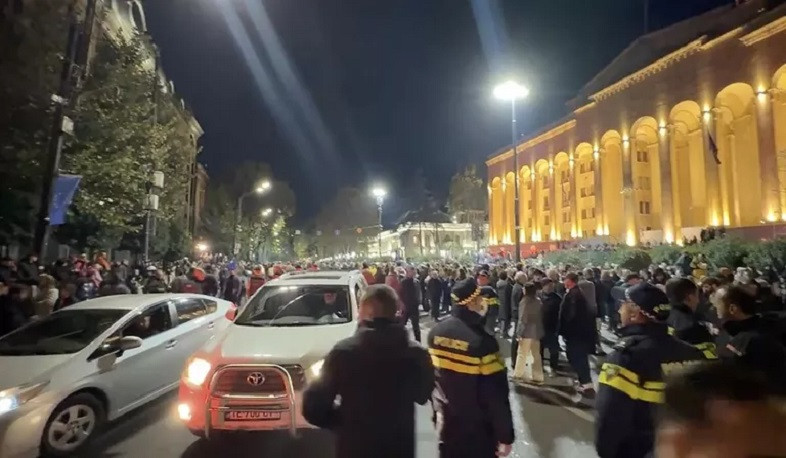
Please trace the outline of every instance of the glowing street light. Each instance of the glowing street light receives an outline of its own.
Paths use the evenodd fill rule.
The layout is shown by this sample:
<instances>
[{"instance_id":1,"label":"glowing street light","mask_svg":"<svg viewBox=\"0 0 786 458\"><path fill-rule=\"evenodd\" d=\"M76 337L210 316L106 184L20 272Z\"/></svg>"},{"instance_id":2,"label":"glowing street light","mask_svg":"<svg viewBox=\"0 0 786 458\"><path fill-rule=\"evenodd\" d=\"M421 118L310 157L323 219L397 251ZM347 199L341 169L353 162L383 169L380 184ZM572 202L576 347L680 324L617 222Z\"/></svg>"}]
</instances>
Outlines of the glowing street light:
<instances>
[{"instance_id":1,"label":"glowing street light","mask_svg":"<svg viewBox=\"0 0 786 458\"><path fill-rule=\"evenodd\" d=\"M237 250L237 235L239 227L241 223L242 213L242 205L245 198L253 194L261 195L268 191L273 187L269 180L263 180L252 190L245 193L238 197L236 207L236 223L233 238L233 254L235 254Z\"/></svg>"},{"instance_id":2,"label":"glowing street light","mask_svg":"<svg viewBox=\"0 0 786 458\"><path fill-rule=\"evenodd\" d=\"M267 208L262 211L262 215L263 217L267 217L271 215L273 211L273 209L271 208Z\"/></svg>"},{"instance_id":3,"label":"glowing street light","mask_svg":"<svg viewBox=\"0 0 786 458\"><path fill-rule=\"evenodd\" d=\"M209 248L207 244L201 242L196 245L196 249L201 253L202 253L206 252Z\"/></svg>"},{"instance_id":4,"label":"glowing street light","mask_svg":"<svg viewBox=\"0 0 786 458\"><path fill-rule=\"evenodd\" d=\"M521 262L520 227L519 184L519 161L516 149L518 136L516 120L516 100L525 99L529 94L529 89L515 81L509 80L498 85L494 88L493 93L494 97L501 100L510 102L511 108L511 132L512 136L511 141L514 160L514 227L515 249L515 256L516 262Z\"/></svg>"},{"instance_id":5,"label":"glowing street light","mask_svg":"<svg viewBox=\"0 0 786 458\"><path fill-rule=\"evenodd\" d=\"M381 259L382 257L382 241L381 234L383 229L382 220L382 210L384 199L387 195L387 191L383 187L379 186L375 186L371 191L372 196L376 198L377 207L378 211L378 254Z\"/></svg>"},{"instance_id":6,"label":"glowing street light","mask_svg":"<svg viewBox=\"0 0 786 458\"><path fill-rule=\"evenodd\" d=\"M529 90L528 88L513 81L507 81L494 87L493 94L495 98L506 101L513 101L525 98L529 95Z\"/></svg>"},{"instance_id":7,"label":"glowing street light","mask_svg":"<svg viewBox=\"0 0 786 458\"><path fill-rule=\"evenodd\" d=\"M266 191L270 189L272 186L270 182L271 181L266 180L262 182L253 190L258 194L262 194Z\"/></svg>"}]
</instances>

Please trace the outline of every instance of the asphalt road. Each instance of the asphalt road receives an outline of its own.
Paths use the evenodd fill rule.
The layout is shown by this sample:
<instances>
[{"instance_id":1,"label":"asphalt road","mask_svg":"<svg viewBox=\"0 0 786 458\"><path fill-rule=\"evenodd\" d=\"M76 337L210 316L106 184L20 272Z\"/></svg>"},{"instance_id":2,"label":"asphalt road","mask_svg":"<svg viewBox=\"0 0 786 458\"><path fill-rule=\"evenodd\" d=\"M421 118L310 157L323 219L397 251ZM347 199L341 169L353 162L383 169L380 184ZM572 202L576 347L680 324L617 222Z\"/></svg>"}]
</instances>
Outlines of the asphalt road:
<instances>
[{"instance_id":1,"label":"asphalt road","mask_svg":"<svg viewBox=\"0 0 786 458\"><path fill-rule=\"evenodd\" d=\"M331 433L317 430L303 432L300 437L292 438L286 433L241 433L217 445L195 438L176 419L176 394L172 393L153 403L137 410L111 425L94 444L87 457L137 457L141 458L250 456L292 458L333 457ZM576 405L569 400L571 392L567 378L552 378L546 388L519 387L511 389L511 403L515 421L516 439L511 457L587 458L596 456L593 445L592 406ZM437 439L431 421L431 407L420 407L417 411L417 457L437 457ZM421 325L425 335L433 323L426 322Z\"/></svg>"}]
</instances>

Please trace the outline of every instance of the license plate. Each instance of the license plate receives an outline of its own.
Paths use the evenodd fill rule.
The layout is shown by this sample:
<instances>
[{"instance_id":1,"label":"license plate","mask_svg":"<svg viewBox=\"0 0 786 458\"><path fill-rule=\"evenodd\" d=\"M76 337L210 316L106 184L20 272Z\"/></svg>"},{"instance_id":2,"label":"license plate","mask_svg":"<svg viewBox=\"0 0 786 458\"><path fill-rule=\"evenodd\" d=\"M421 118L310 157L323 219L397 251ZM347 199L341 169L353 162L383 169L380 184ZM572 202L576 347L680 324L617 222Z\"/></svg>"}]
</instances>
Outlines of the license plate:
<instances>
[{"instance_id":1,"label":"license plate","mask_svg":"<svg viewBox=\"0 0 786 458\"><path fill-rule=\"evenodd\" d=\"M253 410L251 411L230 411L225 413L225 420L230 421L254 421L277 420L281 419L281 412L275 412L259 410Z\"/></svg>"}]
</instances>

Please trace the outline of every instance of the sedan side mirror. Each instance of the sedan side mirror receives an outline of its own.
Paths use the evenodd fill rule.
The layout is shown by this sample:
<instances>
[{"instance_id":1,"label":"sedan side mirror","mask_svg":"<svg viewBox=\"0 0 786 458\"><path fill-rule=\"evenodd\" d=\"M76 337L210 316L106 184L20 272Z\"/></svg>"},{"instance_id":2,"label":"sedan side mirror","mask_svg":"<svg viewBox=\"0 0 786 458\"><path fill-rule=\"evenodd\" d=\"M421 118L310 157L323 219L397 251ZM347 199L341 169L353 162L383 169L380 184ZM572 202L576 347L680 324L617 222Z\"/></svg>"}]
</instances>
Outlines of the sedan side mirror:
<instances>
[{"instance_id":1,"label":"sedan side mirror","mask_svg":"<svg viewBox=\"0 0 786 458\"><path fill-rule=\"evenodd\" d=\"M101 348L101 352L104 354L117 353L119 357L124 351L141 347L143 342L142 339L136 336L125 336L123 337L117 338L105 341Z\"/></svg>"},{"instance_id":2,"label":"sedan side mirror","mask_svg":"<svg viewBox=\"0 0 786 458\"><path fill-rule=\"evenodd\" d=\"M90 356L89 360L100 358L107 355L114 354L116 358L112 358L113 361L127 350L142 347L143 341L141 338L134 336L127 336L123 337L110 338L104 341L102 345Z\"/></svg>"},{"instance_id":3,"label":"sedan side mirror","mask_svg":"<svg viewBox=\"0 0 786 458\"><path fill-rule=\"evenodd\" d=\"M238 312L238 308L235 304L231 304L225 315L225 316L229 321L234 322L237 316Z\"/></svg>"}]
</instances>

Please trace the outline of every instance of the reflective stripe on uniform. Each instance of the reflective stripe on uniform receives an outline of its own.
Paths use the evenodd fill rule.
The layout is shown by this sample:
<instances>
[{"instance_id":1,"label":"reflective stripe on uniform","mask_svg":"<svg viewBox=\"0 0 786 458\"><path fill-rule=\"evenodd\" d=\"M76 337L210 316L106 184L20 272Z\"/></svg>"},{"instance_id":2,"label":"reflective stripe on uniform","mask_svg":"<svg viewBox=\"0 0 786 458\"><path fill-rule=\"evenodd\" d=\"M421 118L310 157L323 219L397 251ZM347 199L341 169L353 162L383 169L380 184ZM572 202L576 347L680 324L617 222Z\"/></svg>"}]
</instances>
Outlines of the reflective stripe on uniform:
<instances>
[{"instance_id":1,"label":"reflective stripe on uniform","mask_svg":"<svg viewBox=\"0 0 786 458\"><path fill-rule=\"evenodd\" d=\"M701 351L706 359L716 359L718 358L715 344L711 342L706 342L704 343L697 344L693 346Z\"/></svg>"},{"instance_id":2,"label":"reflective stripe on uniform","mask_svg":"<svg viewBox=\"0 0 786 458\"><path fill-rule=\"evenodd\" d=\"M499 372L504 371L505 367L498 352L481 357L473 357L462 354L439 349L430 348L429 350L434 367L440 369L448 370L460 373L474 375L490 375Z\"/></svg>"},{"instance_id":3,"label":"reflective stripe on uniform","mask_svg":"<svg viewBox=\"0 0 786 458\"><path fill-rule=\"evenodd\" d=\"M454 359L460 361L476 365L481 363L481 358L469 356L462 354L445 350L430 348L428 350L432 356L442 356Z\"/></svg>"},{"instance_id":4,"label":"reflective stripe on uniform","mask_svg":"<svg viewBox=\"0 0 786 458\"><path fill-rule=\"evenodd\" d=\"M603 363L599 377L599 383L609 386L622 392L632 399L653 403L664 403L664 397L663 391L665 388L665 383L652 381L641 384L639 376L635 373L623 367L608 363Z\"/></svg>"},{"instance_id":5,"label":"reflective stripe on uniform","mask_svg":"<svg viewBox=\"0 0 786 458\"><path fill-rule=\"evenodd\" d=\"M447 359L432 355L431 357L433 366L436 368L465 374L476 375L480 375L480 366L464 364L452 361Z\"/></svg>"}]
</instances>

